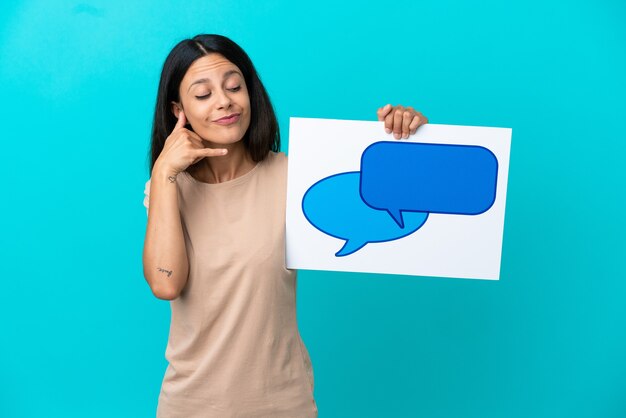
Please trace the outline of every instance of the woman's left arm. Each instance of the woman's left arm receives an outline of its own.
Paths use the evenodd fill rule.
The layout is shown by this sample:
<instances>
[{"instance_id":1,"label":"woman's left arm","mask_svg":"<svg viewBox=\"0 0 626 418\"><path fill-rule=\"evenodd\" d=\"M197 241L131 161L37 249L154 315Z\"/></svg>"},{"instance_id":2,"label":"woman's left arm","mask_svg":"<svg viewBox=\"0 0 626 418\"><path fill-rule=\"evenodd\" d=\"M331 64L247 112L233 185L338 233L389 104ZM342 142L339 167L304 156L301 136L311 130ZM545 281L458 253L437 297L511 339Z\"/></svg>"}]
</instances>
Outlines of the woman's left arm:
<instances>
[{"instance_id":1,"label":"woman's left arm","mask_svg":"<svg viewBox=\"0 0 626 418\"><path fill-rule=\"evenodd\" d=\"M418 127L424 124L428 123L428 119L420 112L415 110L412 106L406 107L400 105L392 106L388 104L382 107L377 110L378 121L385 121L385 131L389 133L393 132L396 139L407 138L415 133Z\"/></svg>"}]
</instances>

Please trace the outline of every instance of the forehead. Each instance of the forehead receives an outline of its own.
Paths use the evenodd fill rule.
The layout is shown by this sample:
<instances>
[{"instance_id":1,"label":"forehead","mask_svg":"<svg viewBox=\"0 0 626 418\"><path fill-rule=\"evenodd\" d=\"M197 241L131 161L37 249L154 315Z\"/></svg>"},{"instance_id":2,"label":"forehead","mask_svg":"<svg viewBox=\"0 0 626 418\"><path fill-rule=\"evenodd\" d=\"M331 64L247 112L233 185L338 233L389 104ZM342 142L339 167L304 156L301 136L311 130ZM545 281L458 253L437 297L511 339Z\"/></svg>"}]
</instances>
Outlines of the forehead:
<instances>
[{"instance_id":1,"label":"forehead","mask_svg":"<svg viewBox=\"0 0 626 418\"><path fill-rule=\"evenodd\" d=\"M239 73L242 73L237 66L218 53L212 53L195 60L187 71L181 83L181 89L185 90L193 83L199 79L209 79L216 82L221 81L223 74L231 70L235 70Z\"/></svg>"}]
</instances>

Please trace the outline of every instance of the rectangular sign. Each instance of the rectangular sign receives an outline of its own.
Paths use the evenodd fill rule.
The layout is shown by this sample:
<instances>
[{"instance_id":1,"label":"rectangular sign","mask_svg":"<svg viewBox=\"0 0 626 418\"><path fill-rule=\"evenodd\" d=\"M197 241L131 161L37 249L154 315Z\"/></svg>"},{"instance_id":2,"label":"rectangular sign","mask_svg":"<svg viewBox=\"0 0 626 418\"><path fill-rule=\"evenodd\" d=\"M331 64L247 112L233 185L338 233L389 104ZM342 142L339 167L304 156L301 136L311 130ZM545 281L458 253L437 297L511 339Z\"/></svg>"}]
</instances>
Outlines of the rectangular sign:
<instances>
[{"instance_id":1,"label":"rectangular sign","mask_svg":"<svg viewBox=\"0 0 626 418\"><path fill-rule=\"evenodd\" d=\"M384 122L304 118L291 117L290 121L286 226L286 268L499 280L511 136L512 129L504 128L427 124L420 127L407 139L398 140L384 131Z\"/></svg>"}]
</instances>

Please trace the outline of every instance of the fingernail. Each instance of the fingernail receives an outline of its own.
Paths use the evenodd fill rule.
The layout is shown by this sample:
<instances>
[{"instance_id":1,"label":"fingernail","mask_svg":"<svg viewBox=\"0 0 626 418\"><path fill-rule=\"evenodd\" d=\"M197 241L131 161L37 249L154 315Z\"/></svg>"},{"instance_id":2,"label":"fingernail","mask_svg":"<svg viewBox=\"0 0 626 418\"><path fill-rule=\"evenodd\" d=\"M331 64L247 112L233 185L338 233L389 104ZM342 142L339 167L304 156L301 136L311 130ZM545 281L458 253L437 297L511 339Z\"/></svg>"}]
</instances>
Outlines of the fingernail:
<instances>
[{"instance_id":1,"label":"fingernail","mask_svg":"<svg viewBox=\"0 0 626 418\"><path fill-rule=\"evenodd\" d=\"M399 139L400 138L400 134L396 133L394 133L394 137L395 139Z\"/></svg>"},{"instance_id":2,"label":"fingernail","mask_svg":"<svg viewBox=\"0 0 626 418\"><path fill-rule=\"evenodd\" d=\"M387 128L385 128L385 132L388 134L391 133L391 129Z\"/></svg>"}]
</instances>

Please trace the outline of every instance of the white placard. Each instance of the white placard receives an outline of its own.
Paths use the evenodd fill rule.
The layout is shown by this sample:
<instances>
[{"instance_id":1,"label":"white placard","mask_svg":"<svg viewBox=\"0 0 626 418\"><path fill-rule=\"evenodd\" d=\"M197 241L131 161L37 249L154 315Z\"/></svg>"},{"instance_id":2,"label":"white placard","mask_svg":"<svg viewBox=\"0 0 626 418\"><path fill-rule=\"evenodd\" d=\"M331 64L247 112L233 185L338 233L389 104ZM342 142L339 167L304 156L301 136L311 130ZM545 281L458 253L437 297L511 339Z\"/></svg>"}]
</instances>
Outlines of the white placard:
<instances>
[{"instance_id":1,"label":"white placard","mask_svg":"<svg viewBox=\"0 0 626 418\"><path fill-rule=\"evenodd\" d=\"M289 131L288 181L286 223L286 268L483 279L499 280L511 136L513 130L505 128L425 124L407 139L396 140L384 131L384 122L304 118L291 117ZM411 195L397 196L402 201L419 199L414 187L416 183L449 184L458 173L442 179L426 177L428 172L417 173L419 163L405 164L412 158L425 158L422 150L446 151L440 154L445 162L449 151L469 149L492 155L498 162L493 171L494 198L487 210L479 214L428 212L426 219L414 232L410 231L420 224L418 217L427 211L401 207L403 219L395 219L384 209L371 207L374 199L365 193L373 187L370 179L366 185L358 182L374 176L398 175L398 181L412 190ZM393 151L388 155L401 155L400 163L391 162L387 171L374 164L387 154L372 154L375 158L366 161L362 154L376 143L382 152ZM431 167L439 175L455 168L453 163L443 171L444 164ZM392 153L402 149L389 142L417 145L405 148L410 152ZM437 195L433 195L424 205L435 208ZM366 242L378 239L386 233L392 237L382 242ZM413 176L420 176L421 181L409 181ZM406 236L395 238L401 231L406 231ZM426 144L440 144L448 147L434 147ZM354 196L360 196L362 201L356 202ZM389 199L389 193L382 198Z\"/></svg>"}]
</instances>

